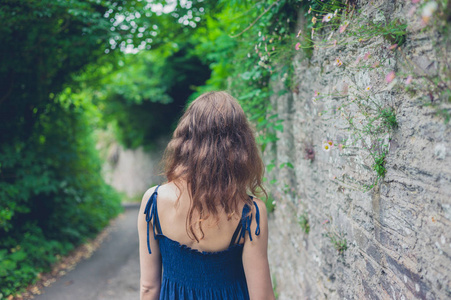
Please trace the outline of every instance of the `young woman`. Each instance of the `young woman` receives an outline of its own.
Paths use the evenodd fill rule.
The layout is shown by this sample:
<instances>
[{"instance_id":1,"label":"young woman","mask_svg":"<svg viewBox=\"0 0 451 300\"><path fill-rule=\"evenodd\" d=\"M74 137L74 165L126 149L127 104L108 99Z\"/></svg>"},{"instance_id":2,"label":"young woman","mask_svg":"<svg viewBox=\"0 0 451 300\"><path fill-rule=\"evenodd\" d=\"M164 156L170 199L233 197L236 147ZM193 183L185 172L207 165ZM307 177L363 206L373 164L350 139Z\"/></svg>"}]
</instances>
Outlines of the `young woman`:
<instances>
[{"instance_id":1,"label":"young woman","mask_svg":"<svg viewBox=\"0 0 451 300\"><path fill-rule=\"evenodd\" d=\"M264 192L262 185L264 166L258 152L254 136L242 109L236 100L225 92L211 92L202 95L192 102L180 120L165 153L165 172L168 182L163 185L151 188L144 194L138 220L141 279L141 300L156 299L274 299L267 256L268 231L267 214L264 202L247 194L256 194L260 191Z\"/></svg>"}]
</instances>

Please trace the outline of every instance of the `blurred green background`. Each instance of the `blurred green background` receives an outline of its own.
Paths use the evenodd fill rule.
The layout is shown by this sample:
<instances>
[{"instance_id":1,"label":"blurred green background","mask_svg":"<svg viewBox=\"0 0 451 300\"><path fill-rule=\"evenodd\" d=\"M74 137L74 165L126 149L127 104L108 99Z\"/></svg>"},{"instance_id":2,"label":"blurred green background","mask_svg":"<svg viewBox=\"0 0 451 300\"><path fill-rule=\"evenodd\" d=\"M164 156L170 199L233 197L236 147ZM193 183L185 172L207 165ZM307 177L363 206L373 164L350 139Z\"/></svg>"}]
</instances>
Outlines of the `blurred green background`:
<instances>
[{"instance_id":1,"label":"blurred green background","mask_svg":"<svg viewBox=\"0 0 451 300\"><path fill-rule=\"evenodd\" d=\"M270 93L268 86L269 78L281 72L289 72L283 62L288 61L295 51L288 33L292 32L300 1L252 1L240 0L202 1L34 0L3 0L0 5L0 87L0 298L17 293L34 281L40 272L47 271L60 255L66 254L76 246L93 236L121 211L120 195L102 179L101 169L103 162L96 147L98 132L109 129L113 132L116 140L127 150L142 146L151 150L155 140L171 133L187 102L208 90L227 90L240 100L245 110L256 125L263 151L267 143L275 139L274 130L282 130L281 125L267 120L276 120L268 103Z\"/></svg>"}]
</instances>

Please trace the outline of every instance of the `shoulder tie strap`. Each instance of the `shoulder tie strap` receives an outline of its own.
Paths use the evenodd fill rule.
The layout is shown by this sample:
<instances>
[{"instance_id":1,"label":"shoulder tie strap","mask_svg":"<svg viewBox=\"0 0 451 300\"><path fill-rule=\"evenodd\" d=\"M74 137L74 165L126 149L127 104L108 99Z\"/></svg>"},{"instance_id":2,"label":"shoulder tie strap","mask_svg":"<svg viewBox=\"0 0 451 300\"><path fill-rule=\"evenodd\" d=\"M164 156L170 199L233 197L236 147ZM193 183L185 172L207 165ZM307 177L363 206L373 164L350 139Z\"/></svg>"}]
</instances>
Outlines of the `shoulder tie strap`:
<instances>
[{"instance_id":1,"label":"shoulder tie strap","mask_svg":"<svg viewBox=\"0 0 451 300\"><path fill-rule=\"evenodd\" d=\"M257 226L255 231L255 235L257 235L257 237L260 233L260 216L259 209L255 201L253 201L253 203L256 209L256 220Z\"/></svg>"},{"instance_id":2,"label":"shoulder tie strap","mask_svg":"<svg viewBox=\"0 0 451 300\"><path fill-rule=\"evenodd\" d=\"M229 245L233 245L234 243L238 243L241 239L245 238L246 232L247 230L249 237L250 241L252 241L252 236L250 227L252 222L252 213L250 213L251 209L248 204L245 204L243 208L241 220L232 238L231 244ZM260 216L259 209L255 201L253 201L253 203L256 209L256 220L257 226L255 231L255 235L259 236L260 232ZM252 196L250 196L251 198L252 200Z\"/></svg>"},{"instance_id":3,"label":"shoulder tie strap","mask_svg":"<svg viewBox=\"0 0 451 300\"><path fill-rule=\"evenodd\" d=\"M155 190L153 194L150 197L148 201L144 210L144 214L146 215L147 229L147 246L149 254L151 254L150 242L149 237L149 224L152 220L153 226L154 239L156 238L156 234L155 230L156 228L159 233L162 233L157 210L157 201L158 189L161 185L158 185Z\"/></svg>"},{"instance_id":4,"label":"shoulder tie strap","mask_svg":"<svg viewBox=\"0 0 451 300\"><path fill-rule=\"evenodd\" d=\"M246 231L247 231L250 239L252 242L252 238L251 234L250 227L252 220L252 213L248 213L250 212L250 207L246 204L243 208L241 223L242 226L239 239L240 240L243 238L245 238Z\"/></svg>"}]
</instances>

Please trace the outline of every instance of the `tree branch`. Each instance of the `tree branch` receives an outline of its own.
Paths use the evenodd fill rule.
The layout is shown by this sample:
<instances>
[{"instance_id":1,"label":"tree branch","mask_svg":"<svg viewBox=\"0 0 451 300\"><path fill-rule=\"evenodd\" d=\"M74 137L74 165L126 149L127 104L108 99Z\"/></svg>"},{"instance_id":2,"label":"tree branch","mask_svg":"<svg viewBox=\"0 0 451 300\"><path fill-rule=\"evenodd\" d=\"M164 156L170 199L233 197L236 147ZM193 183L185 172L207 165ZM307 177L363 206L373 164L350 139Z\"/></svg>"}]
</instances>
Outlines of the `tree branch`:
<instances>
[{"instance_id":1,"label":"tree branch","mask_svg":"<svg viewBox=\"0 0 451 300\"><path fill-rule=\"evenodd\" d=\"M259 19L265 14L274 6L279 3L280 0L273 3L261 14L251 23L248 27L238 34L229 37L234 38L235 38L241 35L247 31L254 26Z\"/></svg>"}]
</instances>

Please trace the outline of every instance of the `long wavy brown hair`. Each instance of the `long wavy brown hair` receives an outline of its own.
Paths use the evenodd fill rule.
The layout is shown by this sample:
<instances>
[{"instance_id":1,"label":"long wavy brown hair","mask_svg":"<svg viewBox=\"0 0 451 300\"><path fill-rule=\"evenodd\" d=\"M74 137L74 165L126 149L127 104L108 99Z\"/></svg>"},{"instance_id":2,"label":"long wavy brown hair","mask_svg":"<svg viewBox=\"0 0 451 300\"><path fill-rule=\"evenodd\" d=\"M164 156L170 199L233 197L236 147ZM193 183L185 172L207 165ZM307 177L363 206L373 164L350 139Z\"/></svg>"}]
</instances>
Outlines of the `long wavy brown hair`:
<instances>
[{"instance_id":1,"label":"long wavy brown hair","mask_svg":"<svg viewBox=\"0 0 451 300\"><path fill-rule=\"evenodd\" d=\"M181 118L171 140L166 149L164 157L165 174L169 182L173 182L179 187L178 183L182 180L186 181L190 200L190 207L186 222L188 235L197 242L205 236L201 225L211 214L219 222L219 209L222 208L230 219L232 215L238 212L240 202L252 205L248 193L255 195L267 194L261 183L265 169L257 147L254 134L242 108L234 97L223 91L202 94L190 104ZM193 221L193 211L198 211L199 219ZM201 236L195 233L196 223Z\"/></svg>"}]
</instances>

